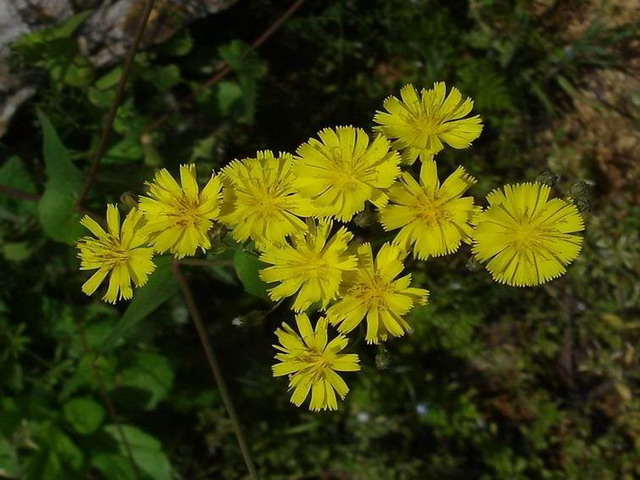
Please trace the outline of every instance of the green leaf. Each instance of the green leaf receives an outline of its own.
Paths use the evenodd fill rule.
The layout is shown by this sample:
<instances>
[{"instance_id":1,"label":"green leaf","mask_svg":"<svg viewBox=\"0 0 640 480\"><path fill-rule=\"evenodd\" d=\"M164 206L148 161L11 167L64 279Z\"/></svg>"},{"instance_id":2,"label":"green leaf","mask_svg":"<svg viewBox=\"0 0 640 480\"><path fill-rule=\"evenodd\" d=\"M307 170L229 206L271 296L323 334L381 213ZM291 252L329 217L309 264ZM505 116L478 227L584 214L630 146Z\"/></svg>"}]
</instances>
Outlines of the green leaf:
<instances>
[{"instance_id":1,"label":"green leaf","mask_svg":"<svg viewBox=\"0 0 640 480\"><path fill-rule=\"evenodd\" d=\"M43 144L43 153L47 178L43 195L38 206L40 222L46 234L52 239L66 243L73 243L83 231L79 223L80 217L75 210L75 202L83 184L83 175L72 162L69 152L62 143L50 121L42 111L38 110L38 116L42 127L44 139Z\"/></svg>"},{"instance_id":2,"label":"green leaf","mask_svg":"<svg viewBox=\"0 0 640 480\"><path fill-rule=\"evenodd\" d=\"M95 432L102 423L105 416L105 412L102 406L98 403L88 398L76 398L66 402L63 406L63 417L73 428L77 432L82 435L87 435Z\"/></svg>"},{"instance_id":3,"label":"green leaf","mask_svg":"<svg viewBox=\"0 0 640 480\"><path fill-rule=\"evenodd\" d=\"M23 161L18 156L12 156L0 167L0 184L30 193L36 193L36 186L29 171L26 168ZM16 210L22 213L34 213L38 204L34 202L16 199L6 196L0 194L0 205L6 205L10 206L10 210Z\"/></svg>"},{"instance_id":4,"label":"green leaf","mask_svg":"<svg viewBox=\"0 0 640 480\"><path fill-rule=\"evenodd\" d=\"M64 67L63 75L61 80L68 85L80 88L88 86L93 83L95 73L91 61L86 57L82 55L75 55Z\"/></svg>"},{"instance_id":5,"label":"green leaf","mask_svg":"<svg viewBox=\"0 0 640 480\"><path fill-rule=\"evenodd\" d=\"M16 448L8 441L4 437L0 437L0 478L20 478L20 470Z\"/></svg>"},{"instance_id":6,"label":"green leaf","mask_svg":"<svg viewBox=\"0 0 640 480\"><path fill-rule=\"evenodd\" d=\"M151 352L138 352L135 356L132 365L124 369L120 375L120 380L118 384L119 390L118 398L122 401L123 393L130 393L127 396L129 400L133 400L136 405L147 410L154 409L160 401L164 399L171 389L174 381L174 374L173 369L167 358L159 354ZM141 391L143 395L135 395L135 391ZM139 401L140 397L143 401Z\"/></svg>"},{"instance_id":7,"label":"green leaf","mask_svg":"<svg viewBox=\"0 0 640 480\"><path fill-rule=\"evenodd\" d=\"M88 99L93 105L106 109L111 105L115 97L117 85L122 74L122 67L119 66L114 68L95 82L95 86L88 89Z\"/></svg>"},{"instance_id":8,"label":"green leaf","mask_svg":"<svg viewBox=\"0 0 640 480\"><path fill-rule=\"evenodd\" d=\"M136 478L136 473L132 467L128 457L115 454L101 454L103 453L93 456L91 460L91 465L99 471L108 480L140 480Z\"/></svg>"},{"instance_id":9,"label":"green leaf","mask_svg":"<svg viewBox=\"0 0 640 480\"><path fill-rule=\"evenodd\" d=\"M194 40L188 29L182 29L169 40L160 47L165 54L175 56L183 56L190 52L194 44Z\"/></svg>"},{"instance_id":10,"label":"green leaf","mask_svg":"<svg viewBox=\"0 0 640 480\"><path fill-rule=\"evenodd\" d=\"M234 256L234 266L237 275L247 292L257 297L269 300L267 292L267 285L259 278L259 270L266 266L255 256L243 251L237 251Z\"/></svg>"},{"instance_id":11,"label":"green leaf","mask_svg":"<svg viewBox=\"0 0 640 480\"><path fill-rule=\"evenodd\" d=\"M24 56L27 60L34 61L47 57L56 52L52 46L56 46L65 41L68 40L76 44L75 40L70 38L78 27L85 21L92 12L92 10L87 10L67 19L58 25L51 27L38 30L21 36L12 46L14 50Z\"/></svg>"},{"instance_id":12,"label":"green leaf","mask_svg":"<svg viewBox=\"0 0 640 480\"><path fill-rule=\"evenodd\" d=\"M34 429L34 439L38 447L38 453L30 462L27 466L27 474L24 478L43 480L58 480L62 478L77 478L77 475L70 474L67 470L76 472L81 468L83 461L83 455L81 450L73 443L71 439L55 426L50 423L46 423L38 426Z\"/></svg>"},{"instance_id":13,"label":"green leaf","mask_svg":"<svg viewBox=\"0 0 640 480\"><path fill-rule=\"evenodd\" d=\"M150 277L146 285L135 291L133 299L122 317L110 335L106 339L101 348L103 352L114 347L118 340L123 339L130 335L136 326L167 300L173 296L178 290L178 285L172 273L172 257L158 257L156 261L157 268Z\"/></svg>"},{"instance_id":14,"label":"green leaf","mask_svg":"<svg viewBox=\"0 0 640 480\"><path fill-rule=\"evenodd\" d=\"M144 155L144 150L139 140L139 137L132 136L128 136L114 144L106 151L102 161L103 164L123 164L133 163L141 159Z\"/></svg>"},{"instance_id":15,"label":"green leaf","mask_svg":"<svg viewBox=\"0 0 640 480\"><path fill-rule=\"evenodd\" d=\"M181 81L181 73L179 67L176 65L167 65L165 66L153 66L142 71L141 74L142 78L154 85L159 91L167 91L176 85Z\"/></svg>"},{"instance_id":16,"label":"green leaf","mask_svg":"<svg viewBox=\"0 0 640 480\"><path fill-rule=\"evenodd\" d=\"M235 40L226 45L221 47L219 51L221 56L227 63L237 74L240 87L242 91L242 96L245 111L243 120L249 124L253 122L255 114L257 95L257 81L266 74L266 63L258 57L255 53L250 51L251 47L243 41Z\"/></svg>"},{"instance_id":17,"label":"green leaf","mask_svg":"<svg viewBox=\"0 0 640 480\"><path fill-rule=\"evenodd\" d=\"M218 94L217 96L218 104L221 114L228 115L232 110L234 106L238 104L242 99L242 90L239 84L235 82L221 82L218 86Z\"/></svg>"},{"instance_id":18,"label":"green leaf","mask_svg":"<svg viewBox=\"0 0 640 480\"><path fill-rule=\"evenodd\" d=\"M8 159L0 168L0 184L31 193L35 193L36 189L35 184L32 179L30 174L19 157L13 156Z\"/></svg>"},{"instance_id":19,"label":"green leaf","mask_svg":"<svg viewBox=\"0 0 640 480\"><path fill-rule=\"evenodd\" d=\"M26 260L31 256L32 250L27 242L9 242L2 245L2 253L5 259L9 261L18 263L22 262Z\"/></svg>"},{"instance_id":20,"label":"green leaf","mask_svg":"<svg viewBox=\"0 0 640 480\"><path fill-rule=\"evenodd\" d=\"M50 37L47 37L47 41L53 38L62 38L70 36L74 33L76 29L80 27L91 14L93 10L89 9L79 13L67 19L57 26L49 29L50 33L49 32Z\"/></svg>"},{"instance_id":21,"label":"green leaf","mask_svg":"<svg viewBox=\"0 0 640 480\"><path fill-rule=\"evenodd\" d=\"M171 466L167 457L162 450L162 445L158 440L136 427L128 425L121 425L121 429L131 450L132 457L142 472L148 475L154 480L171 480ZM105 431L118 443L120 453L125 459L127 454L127 447L122 441L119 429L116 425L110 425L105 427Z\"/></svg>"}]
</instances>

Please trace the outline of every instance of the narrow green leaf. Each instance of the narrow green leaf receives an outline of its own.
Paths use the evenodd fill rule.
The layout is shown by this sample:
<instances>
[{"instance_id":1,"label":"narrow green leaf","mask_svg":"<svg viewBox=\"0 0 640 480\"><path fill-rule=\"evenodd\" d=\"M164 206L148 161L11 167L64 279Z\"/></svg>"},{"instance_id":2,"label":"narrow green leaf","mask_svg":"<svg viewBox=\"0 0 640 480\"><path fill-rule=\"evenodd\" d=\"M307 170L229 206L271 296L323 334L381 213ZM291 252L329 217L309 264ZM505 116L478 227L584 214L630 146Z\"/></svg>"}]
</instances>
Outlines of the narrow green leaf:
<instances>
[{"instance_id":1,"label":"narrow green leaf","mask_svg":"<svg viewBox=\"0 0 640 480\"><path fill-rule=\"evenodd\" d=\"M234 256L234 264L236 273L247 292L257 297L269 300L267 292L267 285L259 278L259 270L266 266L255 256L243 251L237 251Z\"/></svg>"},{"instance_id":2,"label":"narrow green leaf","mask_svg":"<svg viewBox=\"0 0 640 480\"><path fill-rule=\"evenodd\" d=\"M62 23L59 26L48 29L52 32L53 38L62 38L70 36L74 33L76 29L80 27L86 20L90 16L93 11L90 8L73 16L67 19Z\"/></svg>"},{"instance_id":3,"label":"narrow green leaf","mask_svg":"<svg viewBox=\"0 0 640 480\"><path fill-rule=\"evenodd\" d=\"M104 352L114 347L118 340L123 339L130 335L136 326L146 318L162 304L174 295L178 290L178 285L172 273L172 257L158 257L156 261L157 268L150 277L146 285L134 292L134 296L126 311L112 332L106 339L100 349Z\"/></svg>"},{"instance_id":4,"label":"narrow green leaf","mask_svg":"<svg viewBox=\"0 0 640 480\"><path fill-rule=\"evenodd\" d=\"M38 115L43 131L43 153L47 178L44 192L38 206L40 222L46 234L54 240L66 243L73 243L83 231L79 223L80 217L75 210L75 202L83 184L83 175L72 162L68 151L61 141L50 121L42 111L38 110Z\"/></svg>"}]
</instances>

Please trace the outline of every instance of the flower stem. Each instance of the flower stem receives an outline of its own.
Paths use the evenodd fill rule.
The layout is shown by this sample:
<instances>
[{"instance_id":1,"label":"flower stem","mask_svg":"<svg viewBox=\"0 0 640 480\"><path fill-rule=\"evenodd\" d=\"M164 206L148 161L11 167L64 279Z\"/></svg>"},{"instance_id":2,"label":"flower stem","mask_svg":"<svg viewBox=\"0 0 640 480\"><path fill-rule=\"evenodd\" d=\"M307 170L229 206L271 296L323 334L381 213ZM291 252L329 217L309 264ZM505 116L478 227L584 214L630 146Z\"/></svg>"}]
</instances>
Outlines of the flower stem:
<instances>
[{"instance_id":1,"label":"flower stem","mask_svg":"<svg viewBox=\"0 0 640 480\"><path fill-rule=\"evenodd\" d=\"M173 264L173 272L183 292L186 304L194 323L201 343L206 355L209 367L211 371L230 419L251 480L259 480L255 466L251 457L250 451L238 417L220 367L209 339L199 310L196 304L190 287L184 275L180 269L180 263L176 261Z\"/></svg>"}]
</instances>

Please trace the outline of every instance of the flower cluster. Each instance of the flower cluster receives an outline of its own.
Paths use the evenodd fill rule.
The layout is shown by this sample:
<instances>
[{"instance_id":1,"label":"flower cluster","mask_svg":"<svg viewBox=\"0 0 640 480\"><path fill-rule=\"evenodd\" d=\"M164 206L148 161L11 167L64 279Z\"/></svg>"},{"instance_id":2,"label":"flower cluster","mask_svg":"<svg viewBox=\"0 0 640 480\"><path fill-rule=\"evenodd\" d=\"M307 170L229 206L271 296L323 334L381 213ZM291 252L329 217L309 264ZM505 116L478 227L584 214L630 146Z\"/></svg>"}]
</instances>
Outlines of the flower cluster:
<instances>
[{"instance_id":1,"label":"flower cluster","mask_svg":"<svg viewBox=\"0 0 640 480\"><path fill-rule=\"evenodd\" d=\"M401 89L400 98L389 96L374 117L374 135L350 126L326 128L300 146L294 154L260 151L255 157L233 161L199 188L194 164L180 166L179 182L165 169L160 170L121 225L117 206L108 205L106 229L89 216L81 221L95 237L83 237L78 243L81 269L97 270L82 288L90 296L109 275L109 284L103 299L109 302L132 297L132 285L143 286L154 268L153 255L168 252L179 259L212 249L211 232L216 223L224 225L239 244L253 243L265 268L259 272L273 301L291 298L289 305L295 313L297 331L285 323L276 332L278 341L274 376L287 376L293 404L300 406L311 393L310 410L337 409L337 397L344 398L349 388L338 373L360 370L357 354L341 353L347 346L347 335L363 324L366 343L377 344L411 331L408 314L414 306L427 303L428 291L412 285L411 274L402 274L408 254L419 260L451 254L467 243L476 259L485 263L494 280L514 286L539 285L559 276L579 254L584 226L579 210L568 199L550 199L551 188L538 183L507 185L487 195L488 206L482 209L467 192L477 181L460 166L441 182L435 157L446 145L459 149L468 147L481 133L483 125L479 115L469 116L474 102L454 88L447 94L444 82L418 93L411 84ZM392 241L374 249L371 243L356 242L347 224L369 204L374 205L384 231L397 232ZM314 327L306 313L311 310L320 312ZM410 166L419 158L415 177ZM331 328L337 331L330 341Z\"/></svg>"}]
</instances>

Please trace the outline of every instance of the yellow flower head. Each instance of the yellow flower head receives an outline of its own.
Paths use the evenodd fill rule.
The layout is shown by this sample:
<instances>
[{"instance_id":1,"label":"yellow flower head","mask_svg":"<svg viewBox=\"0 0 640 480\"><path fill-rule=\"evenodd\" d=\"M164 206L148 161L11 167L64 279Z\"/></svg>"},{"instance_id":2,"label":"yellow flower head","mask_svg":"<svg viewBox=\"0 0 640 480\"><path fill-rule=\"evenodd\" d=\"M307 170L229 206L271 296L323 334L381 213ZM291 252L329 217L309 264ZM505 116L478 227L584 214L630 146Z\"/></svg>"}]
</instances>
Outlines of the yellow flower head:
<instances>
[{"instance_id":1,"label":"yellow flower head","mask_svg":"<svg viewBox=\"0 0 640 480\"><path fill-rule=\"evenodd\" d=\"M177 258L195 254L199 246L203 251L210 248L211 244L207 234L219 214L221 199L221 181L214 174L200 193L196 179L195 164L180 165L180 185L165 168L156 173L154 181L148 184L150 189L147 197L140 197L140 210L144 212L147 222L146 229L150 237L150 241L156 251L161 252L171 251Z\"/></svg>"},{"instance_id":2,"label":"yellow flower head","mask_svg":"<svg viewBox=\"0 0 640 480\"><path fill-rule=\"evenodd\" d=\"M147 238L142 229L144 221L142 213L134 208L126 216L124 222L120 226L120 214L116 205L107 205L107 232L94 220L88 216L84 216L80 222L97 238L87 236L80 239L77 244L79 251L78 256L81 261L81 270L97 270L82 286L82 291L88 295L92 295L110 273L108 290L102 299L113 304L119 299L130 299L133 294L131 280L137 286L142 286L147 282L148 276L156 268L152 260L153 249L144 246Z\"/></svg>"},{"instance_id":3,"label":"yellow flower head","mask_svg":"<svg viewBox=\"0 0 640 480\"><path fill-rule=\"evenodd\" d=\"M411 274L395 279L404 269L403 261L405 255L399 247L386 244L380 249L374 261L371 245L366 243L358 247L359 267L357 271L348 275L349 279L345 279L344 296L327 310L327 318L331 324L337 324L340 333L349 333L366 318L367 327L366 342L377 344L387 339L389 335L398 337L410 330L410 326L403 317L408 313L415 304L423 304L427 302L428 290L410 287Z\"/></svg>"},{"instance_id":4,"label":"yellow flower head","mask_svg":"<svg viewBox=\"0 0 640 480\"><path fill-rule=\"evenodd\" d=\"M310 215L310 201L300 196L293 188L292 155L282 153L277 159L271 151L257 152L257 158L248 158L241 161L234 161L223 169L223 179L226 183L225 198L220 220L232 228L232 236L242 243L250 237L259 245L265 243L282 243L287 236L305 231L307 227L305 222L298 217Z\"/></svg>"},{"instance_id":5,"label":"yellow flower head","mask_svg":"<svg viewBox=\"0 0 640 480\"><path fill-rule=\"evenodd\" d=\"M401 89L401 100L393 96L387 98L383 105L387 112L378 111L373 120L380 125L375 129L394 141L393 147L402 151L403 162L412 163L419 157L423 160L430 159L443 149L443 142L457 149L467 148L473 140L479 137L482 130L482 121L478 115L465 118L472 110L473 102L470 98L463 100L460 92L454 87L447 96L444 82L436 82L431 90L422 89L420 97L413 85L407 85Z\"/></svg>"},{"instance_id":6,"label":"yellow flower head","mask_svg":"<svg viewBox=\"0 0 640 480\"><path fill-rule=\"evenodd\" d=\"M567 265L576 259L581 249L582 237L575 234L584 230L583 220L576 206L563 199L549 199L550 187L539 183L524 183L513 185L507 185L503 189L496 189L487 196L489 207L478 215L474 220L476 227L473 233L473 252L479 261L488 262L487 267L496 281L515 286L530 286L544 283L565 273Z\"/></svg>"},{"instance_id":7,"label":"yellow flower head","mask_svg":"<svg viewBox=\"0 0 640 480\"><path fill-rule=\"evenodd\" d=\"M279 282L279 284L269 290L270 298L277 300L297 294L292 307L295 312L305 311L313 302L321 301L323 309L337 295L342 279L343 272L355 269L357 264L356 256L347 254L348 243L354 236L343 227L330 237L333 222L325 220L316 221L308 220L308 232L293 237L287 242L281 245L272 244L266 246L259 260L272 265L260 271L261 278L268 283Z\"/></svg>"},{"instance_id":8,"label":"yellow flower head","mask_svg":"<svg viewBox=\"0 0 640 480\"><path fill-rule=\"evenodd\" d=\"M339 354L347 345L347 338L340 334L328 343L327 321L324 317L317 321L315 332L306 314L298 314L296 318L299 334L294 331L288 324L283 324L283 328L279 328L275 332L281 345L273 345L279 352L274 356L280 363L273 365L273 376L289 375L289 389L293 391L291 402L297 406L302 405L311 390L310 410L314 411L323 410L338 410L336 392L343 400L350 389L336 371L360 371L359 359L356 354Z\"/></svg>"},{"instance_id":9,"label":"yellow flower head","mask_svg":"<svg viewBox=\"0 0 640 480\"><path fill-rule=\"evenodd\" d=\"M470 222L474 211L474 197L462 197L463 193L475 183L476 179L465 173L464 167L460 167L440 185L437 173L437 167L434 160L428 160L422 163L420 174L420 184L406 172L390 190L390 203L381 210L381 221L386 231L401 229L393 242L408 251L413 244L413 255L419 259L425 259L430 256L439 256L455 252L463 241L469 241L471 232Z\"/></svg>"},{"instance_id":10,"label":"yellow flower head","mask_svg":"<svg viewBox=\"0 0 640 480\"><path fill-rule=\"evenodd\" d=\"M296 177L295 186L302 195L312 199L316 208L314 215L319 217L332 216L341 221L348 221L357 213L364 209L366 200L379 207L387 203L388 198L384 190L390 186L400 173L399 167L400 157L398 153L390 150L390 144L386 138L379 136L369 145L369 138L364 130L351 127L338 127L334 129L326 128L319 132L319 140L313 138L298 148L294 166Z\"/></svg>"}]
</instances>

